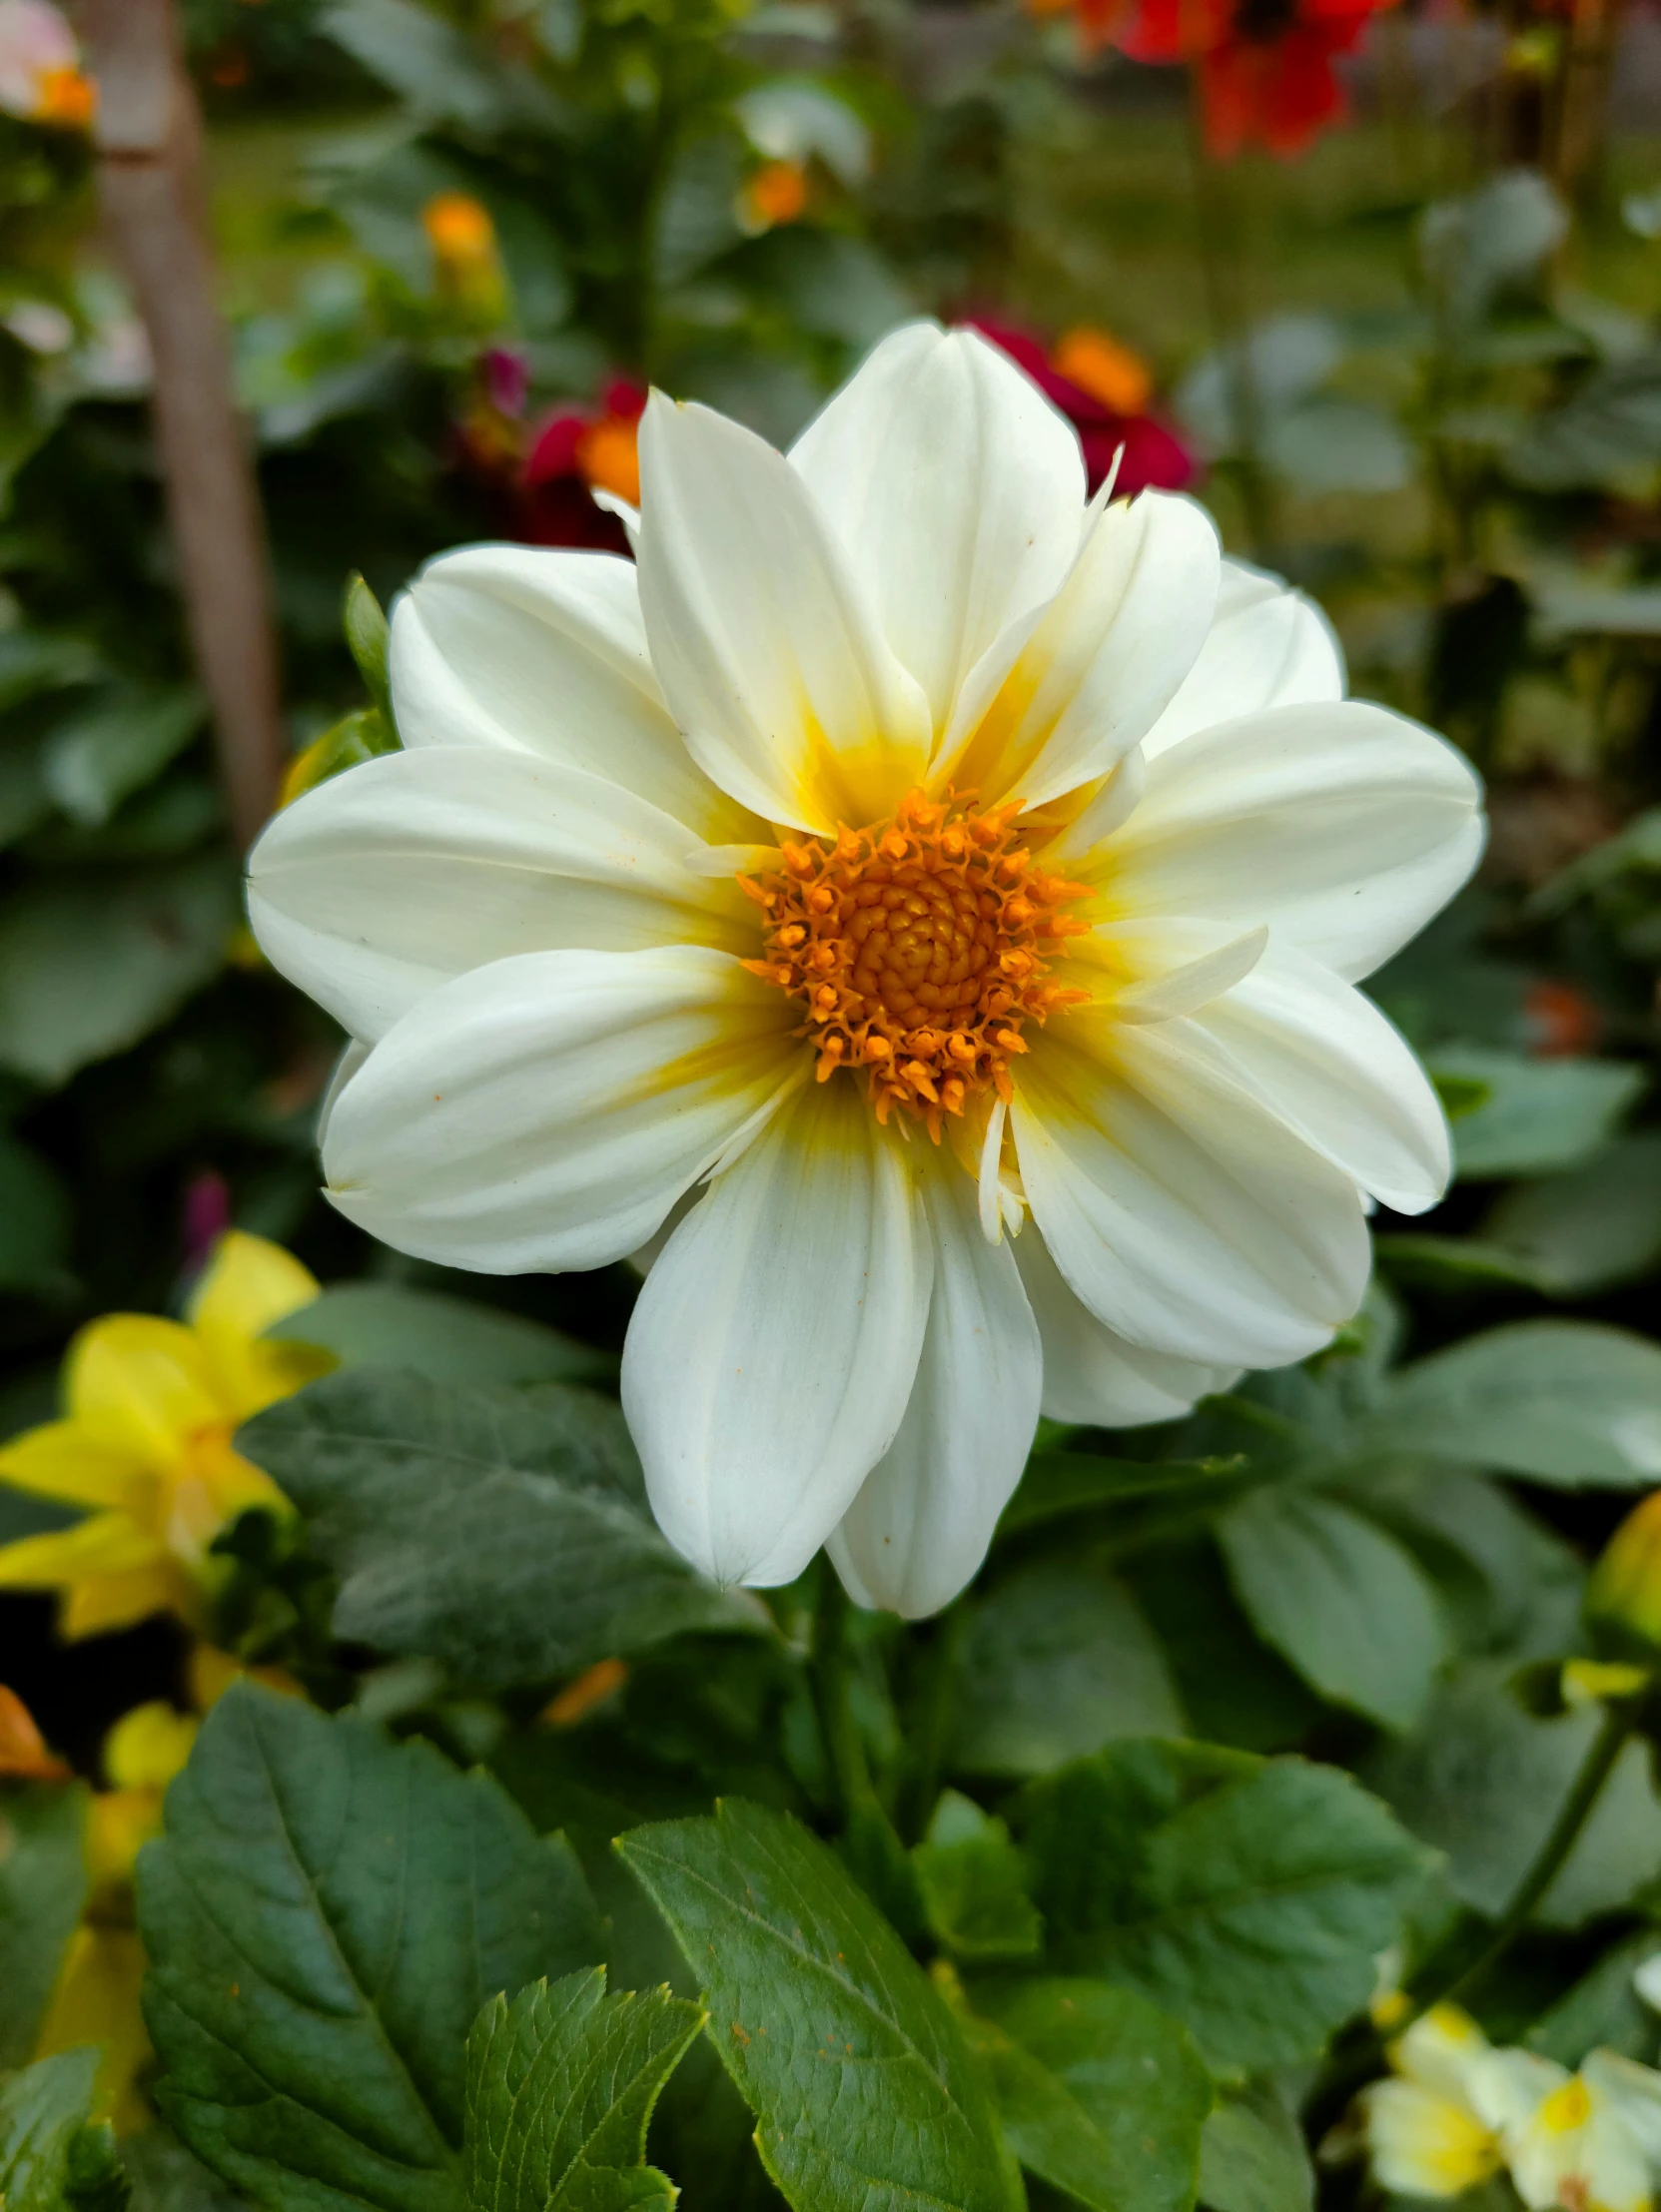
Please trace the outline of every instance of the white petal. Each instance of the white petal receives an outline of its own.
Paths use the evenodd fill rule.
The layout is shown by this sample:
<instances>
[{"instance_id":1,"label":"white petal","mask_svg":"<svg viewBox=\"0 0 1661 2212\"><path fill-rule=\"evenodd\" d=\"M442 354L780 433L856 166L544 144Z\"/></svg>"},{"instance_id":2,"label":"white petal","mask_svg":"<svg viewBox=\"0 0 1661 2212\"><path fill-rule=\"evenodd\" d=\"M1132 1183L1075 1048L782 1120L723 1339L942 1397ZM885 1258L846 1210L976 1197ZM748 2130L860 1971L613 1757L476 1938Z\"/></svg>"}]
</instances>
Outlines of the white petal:
<instances>
[{"instance_id":1,"label":"white petal","mask_svg":"<svg viewBox=\"0 0 1661 2212\"><path fill-rule=\"evenodd\" d=\"M1211 950L1197 953L1180 965L1127 987L1111 1002L1114 1018L1136 1024L1156 1023L1192 1015L1241 984L1258 965L1267 947L1268 930L1261 926Z\"/></svg>"},{"instance_id":2,"label":"white petal","mask_svg":"<svg viewBox=\"0 0 1661 2212\"><path fill-rule=\"evenodd\" d=\"M667 711L647 653L635 567L619 555L481 544L448 553L428 563L393 607L390 670L399 731L407 747L478 745L519 748L617 782L714 843L755 834L744 813L696 767Z\"/></svg>"},{"instance_id":3,"label":"white petal","mask_svg":"<svg viewBox=\"0 0 1661 2212\"><path fill-rule=\"evenodd\" d=\"M915 1376L929 1302L930 1250L899 1139L881 1128L853 1084L837 1081L799 1094L691 1211L653 1264L631 1318L623 1362L622 1398L659 1526L679 1551L722 1584L776 1585L799 1574L841 1518L899 1427Z\"/></svg>"},{"instance_id":4,"label":"white petal","mask_svg":"<svg viewBox=\"0 0 1661 2212\"><path fill-rule=\"evenodd\" d=\"M1207 1364L1279 1365L1319 1348L1360 1303L1370 1255L1358 1190L1218 1067L1168 1042L1178 1027L1115 1029L1103 1017L1081 1011L1044 1032L1020 1069L1011 1112L1026 1195L1047 1245L1069 1284L1097 1317L1127 1339Z\"/></svg>"},{"instance_id":5,"label":"white petal","mask_svg":"<svg viewBox=\"0 0 1661 2212\"><path fill-rule=\"evenodd\" d=\"M1651 2162L1661 2166L1661 2072L1607 2048L1594 2049L1582 2063L1581 2074L1596 2099L1605 2103Z\"/></svg>"},{"instance_id":6,"label":"white petal","mask_svg":"<svg viewBox=\"0 0 1661 2212\"><path fill-rule=\"evenodd\" d=\"M757 948L754 909L731 880L710 880L686 869L690 833L680 824L616 784L525 752L448 747L382 756L317 786L274 817L249 858L249 913L257 938L274 965L360 1038L376 1040L423 994L464 971L519 953L566 947L623 952L690 941L745 956Z\"/></svg>"},{"instance_id":7,"label":"white petal","mask_svg":"<svg viewBox=\"0 0 1661 2212\"><path fill-rule=\"evenodd\" d=\"M933 1288L922 1352L906 1415L887 1454L874 1469L825 1547L855 1602L917 1620L940 1610L965 1587L986 1556L999 1516L1021 1478L1038 1420L1042 1372L1039 1332L1008 1243L993 1247L981 1233L976 1186L948 1150L923 1161L922 1197L934 1248Z\"/></svg>"},{"instance_id":8,"label":"white petal","mask_svg":"<svg viewBox=\"0 0 1661 2212\"><path fill-rule=\"evenodd\" d=\"M1131 1427L1173 1419L1188 1413L1199 1398L1232 1388L1242 1369L1198 1363L1133 1344L1102 1324L1072 1292L1034 1224L1013 1240L1014 1253L1044 1343L1043 1412L1054 1421L1110 1427Z\"/></svg>"},{"instance_id":9,"label":"white petal","mask_svg":"<svg viewBox=\"0 0 1661 2212\"><path fill-rule=\"evenodd\" d=\"M1302 950L1351 982L1367 974L1421 929L1475 869L1483 838L1479 782L1461 756L1437 735L1383 708L1354 701L1285 707L1203 731L1151 761L1142 802L1121 830L1075 866L1101 883L1107 910L1115 915L1214 918L1244 929L1267 922L1277 949Z\"/></svg>"},{"instance_id":10,"label":"white petal","mask_svg":"<svg viewBox=\"0 0 1661 2212\"><path fill-rule=\"evenodd\" d=\"M1447 1123L1433 1089L1405 1041L1371 1001L1306 956L1272 949L1248 975L1194 1015L1195 1024L1223 1049L1240 1080L1288 1124L1381 1202L1403 1213L1419 1213L1442 1197L1452 1170Z\"/></svg>"},{"instance_id":11,"label":"white petal","mask_svg":"<svg viewBox=\"0 0 1661 2212\"><path fill-rule=\"evenodd\" d=\"M1339 700L1345 689L1341 648L1322 610L1276 577L1226 558L1211 626L1187 679L1143 741L1150 759L1204 728L1282 705Z\"/></svg>"},{"instance_id":12,"label":"white petal","mask_svg":"<svg viewBox=\"0 0 1661 2212\"><path fill-rule=\"evenodd\" d=\"M1076 431L1008 358L973 332L943 333L930 324L912 324L888 336L802 435L790 455L868 589L890 645L927 694L934 733L944 732L969 671L1011 622L1048 599L1060 586L1074 557L1085 501L1085 473Z\"/></svg>"},{"instance_id":13,"label":"white petal","mask_svg":"<svg viewBox=\"0 0 1661 2212\"><path fill-rule=\"evenodd\" d=\"M384 1038L335 1103L323 1151L329 1196L343 1213L394 1247L442 1263L498 1273L594 1267L621 1257L648 1240L680 1194L749 1131L806 1065L780 995L724 955L692 947L631 954L566 951L520 956L473 972L426 997Z\"/></svg>"},{"instance_id":14,"label":"white petal","mask_svg":"<svg viewBox=\"0 0 1661 2212\"><path fill-rule=\"evenodd\" d=\"M356 1039L351 1039L339 1055L319 1105L313 1140L322 1149L335 1106L346 1087L366 1063L372 1047Z\"/></svg>"},{"instance_id":15,"label":"white petal","mask_svg":"<svg viewBox=\"0 0 1661 2212\"><path fill-rule=\"evenodd\" d=\"M670 707L696 760L726 791L771 821L822 831L881 819L924 777L930 741L926 703L881 636L866 593L794 468L759 437L699 405L676 405L653 393L641 429L642 517L639 557L640 598L653 661Z\"/></svg>"},{"instance_id":16,"label":"white petal","mask_svg":"<svg viewBox=\"0 0 1661 2212\"><path fill-rule=\"evenodd\" d=\"M1108 774L1150 729L1185 680L1206 638L1217 588L1219 551L1216 527L1203 508L1186 498L1150 491L1092 514L1076 562L1012 663L992 653L968 683L932 778L976 790L986 805L1017 795L1030 810Z\"/></svg>"}]
</instances>

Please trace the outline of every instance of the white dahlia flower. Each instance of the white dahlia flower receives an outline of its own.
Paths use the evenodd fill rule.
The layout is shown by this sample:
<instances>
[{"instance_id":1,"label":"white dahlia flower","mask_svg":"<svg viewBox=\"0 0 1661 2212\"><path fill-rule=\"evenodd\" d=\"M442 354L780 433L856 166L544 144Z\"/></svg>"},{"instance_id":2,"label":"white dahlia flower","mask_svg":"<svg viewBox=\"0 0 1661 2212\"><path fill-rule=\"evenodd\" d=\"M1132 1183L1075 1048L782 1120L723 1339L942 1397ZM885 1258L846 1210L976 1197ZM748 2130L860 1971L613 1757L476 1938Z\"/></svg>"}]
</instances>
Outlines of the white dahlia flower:
<instances>
[{"instance_id":1,"label":"white dahlia flower","mask_svg":"<svg viewBox=\"0 0 1661 2212\"><path fill-rule=\"evenodd\" d=\"M251 861L250 915L267 955L360 1040L322 1134L329 1196L348 1217L412 1254L496 1273L596 1267L655 1244L624 1352L623 1402L669 1540L719 1582L777 1585L825 1546L857 1601L926 1615L971 1577L1020 1474L1038 1415L1115 1425L1170 1418L1246 1366L1288 1363L1326 1342L1363 1293L1369 1194L1407 1211L1431 1204L1449 1172L1444 1119L1408 1048L1352 985L1415 933L1469 875L1482 841L1477 782L1442 739L1379 707L1345 702L1339 652L1319 612L1273 579L1224 560L1205 511L1179 496L1087 505L1077 436L1008 359L975 337L913 325L885 341L785 456L711 410L653 397L642 426L638 558L481 545L430 562L394 610L390 669L404 749L305 794L267 829Z\"/></svg>"}]
</instances>

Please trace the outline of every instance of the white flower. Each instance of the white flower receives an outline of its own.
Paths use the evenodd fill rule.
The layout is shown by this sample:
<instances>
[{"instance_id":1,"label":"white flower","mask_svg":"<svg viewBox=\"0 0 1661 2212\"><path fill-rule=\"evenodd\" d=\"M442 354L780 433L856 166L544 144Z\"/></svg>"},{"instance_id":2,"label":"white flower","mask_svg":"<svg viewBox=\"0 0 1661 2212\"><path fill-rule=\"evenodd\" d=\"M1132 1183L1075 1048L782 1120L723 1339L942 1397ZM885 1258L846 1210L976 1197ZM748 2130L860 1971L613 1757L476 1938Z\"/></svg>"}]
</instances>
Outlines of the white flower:
<instances>
[{"instance_id":1,"label":"white flower","mask_svg":"<svg viewBox=\"0 0 1661 2212\"><path fill-rule=\"evenodd\" d=\"M643 1287L627 1339L622 1393L659 1521L677 1547L723 1583L784 1583L826 1543L855 1598L918 1616L943 1605L975 1571L1023 1465L1038 1413L1113 1424L1165 1419L1241 1369L1304 1356L1356 1308L1368 1269L1364 1192L1413 1211L1435 1200L1449 1171L1445 1123L1408 1048L1352 985L1409 938L1470 873L1482 840L1477 783L1442 740L1380 707L1343 702L1339 654L1320 614L1274 580L1225 561L1201 508L1161 494L1087 508L1076 435L1006 358L974 337L913 325L887 339L785 457L709 410L653 398L642 427L639 568L605 555L478 546L430 563L394 611L391 676L405 752L368 763L304 796L270 826L252 858L250 914L268 956L371 1049L334 1096L323 1143L330 1197L352 1219L411 1253L488 1271L598 1267L642 1246L691 1192Z\"/></svg>"},{"instance_id":2,"label":"white flower","mask_svg":"<svg viewBox=\"0 0 1661 2212\"><path fill-rule=\"evenodd\" d=\"M1392 2194L1439 2198L1458 2196L1505 2165L1527 2212L1650 2212L1652 2175L1661 2161L1661 2074L1605 2049L1593 2050L1576 2073L1543 2056L1518 2048L1495 2049L1459 2008L1443 2002L1417 2019L1389 2049L1393 2075L1363 2091L1361 2104L1367 2147L1376 2180Z\"/></svg>"},{"instance_id":3,"label":"white flower","mask_svg":"<svg viewBox=\"0 0 1661 2212\"><path fill-rule=\"evenodd\" d=\"M80 72L77 40L62 12L47 0L0 0L0 110L31 121L81 128L91 119L93 96L89 80Z\"/></svg>"},{"instance_id":4,"label":"white flower","mask_svg":"<svg viewBox=\"0 0 1661 2212\"><path fill-rule=\"evenodd\" d=\"M1485 2108L1499 2133L1512 2180L1528 2212L1648 2212L1652 2202L1651 2180L1661 2158L1661 2074L1608 2050L1593 2050L1575 2074L1547 2059L1517 2049L1494 2053L1478 2084Z\"/></svg>"},{"instance_id":5,"label":"white flower","mask_svg":"<svg viewBox=\"0 0 1661 2212\"><path fill-rule=\"evenodd\" d=\"M1360 2098L1366 2146L1376 2181L1391 2194L1429 2198L1456 2197L1497 2171L1502 2161L1498 2134L1484 2110L1475 2080L1481 2068L1496 2055L1476 2024L1457 2007L1443 2003L1420 2015L1388 2049L1393 2075L1371 2085Z\"/></svg>"}]
</instances>

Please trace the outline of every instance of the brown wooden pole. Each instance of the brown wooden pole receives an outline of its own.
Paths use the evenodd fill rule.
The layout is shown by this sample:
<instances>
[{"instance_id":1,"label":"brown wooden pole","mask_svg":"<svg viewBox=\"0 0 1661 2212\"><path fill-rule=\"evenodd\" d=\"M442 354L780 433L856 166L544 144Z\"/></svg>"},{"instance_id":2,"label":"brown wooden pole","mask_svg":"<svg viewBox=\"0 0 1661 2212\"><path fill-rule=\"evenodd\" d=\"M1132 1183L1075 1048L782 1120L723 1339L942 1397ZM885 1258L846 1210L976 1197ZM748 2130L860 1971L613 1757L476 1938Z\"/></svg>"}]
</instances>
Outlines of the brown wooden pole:
<instances>
[{"instance_id":1,"label":"brown wooden pole","mask_svg":"<svg viewBox=\"0 0 1661 2212\"><path fill-rule=\"evenodd\" d=\"M235 406L229 346L218 311L202 171L202 126L194 91L186 72L176 0L71 0L98 92L96 135L103 208L117 254L148 334L154 365L154 414L194 655L211 704L219 762L236 838L246 848L274 808L287 751L280 714L277 654L263 520L250 452Z\"/></svg>"}]
</instances>

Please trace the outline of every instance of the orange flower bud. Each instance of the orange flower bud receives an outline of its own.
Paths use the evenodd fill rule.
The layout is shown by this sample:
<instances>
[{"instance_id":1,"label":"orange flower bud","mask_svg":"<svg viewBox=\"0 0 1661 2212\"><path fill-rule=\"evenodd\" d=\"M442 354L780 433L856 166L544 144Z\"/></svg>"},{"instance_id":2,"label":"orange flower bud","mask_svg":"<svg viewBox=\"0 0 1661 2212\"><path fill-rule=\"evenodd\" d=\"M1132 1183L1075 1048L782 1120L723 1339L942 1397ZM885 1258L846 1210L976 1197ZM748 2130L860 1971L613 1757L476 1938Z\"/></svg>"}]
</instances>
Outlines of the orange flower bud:
<instances>
[{"instance_id":1,"label":"orange flower bud","mask_svg":"<svg viewBox=\"0 0 1661 2212\"><path fill-rule=\"evenodd\" d=\"M1152 395L1153 380L1148 367L1136 353L1100 329L1081 327L1065 334L1056 347L1052 359L1056 371L1118 414L1137 416L1145 410Z\"/></svg>"}]
</instances>

